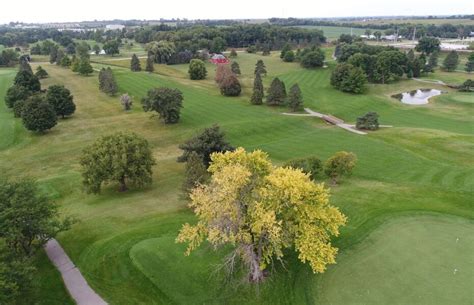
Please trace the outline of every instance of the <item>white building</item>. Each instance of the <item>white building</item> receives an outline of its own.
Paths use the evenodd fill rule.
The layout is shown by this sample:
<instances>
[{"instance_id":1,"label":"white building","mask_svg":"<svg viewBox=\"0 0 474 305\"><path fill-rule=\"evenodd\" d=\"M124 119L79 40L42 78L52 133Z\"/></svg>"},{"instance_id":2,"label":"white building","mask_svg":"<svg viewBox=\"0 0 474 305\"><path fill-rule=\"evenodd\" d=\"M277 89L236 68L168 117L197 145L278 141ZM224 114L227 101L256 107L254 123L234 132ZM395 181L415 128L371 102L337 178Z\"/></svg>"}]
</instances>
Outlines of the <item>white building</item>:
<instances>
[{"instance_id":1,"label":"white building","mask_svg":"<svg viewBox=\"0 0 474 305\"><path fill-rule=\"evenodd\" d=\"M125 28L125 26L120 24L109 24L111 25L106 25L106 29L109 30L123 30L121 29Z\"/></svg>"}]
</instances>

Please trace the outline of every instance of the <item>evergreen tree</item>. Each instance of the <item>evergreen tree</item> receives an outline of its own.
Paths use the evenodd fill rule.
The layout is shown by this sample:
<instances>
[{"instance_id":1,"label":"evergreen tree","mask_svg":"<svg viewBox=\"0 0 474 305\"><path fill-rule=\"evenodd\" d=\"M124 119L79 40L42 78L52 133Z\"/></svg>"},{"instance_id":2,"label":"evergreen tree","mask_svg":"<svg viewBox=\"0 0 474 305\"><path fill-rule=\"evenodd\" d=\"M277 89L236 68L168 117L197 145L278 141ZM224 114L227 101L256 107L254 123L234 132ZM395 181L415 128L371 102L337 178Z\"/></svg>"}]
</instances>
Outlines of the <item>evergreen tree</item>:
<instances>
[{"instance_id":1,"label":"evergreen tree","mask_svg":"<svg viewBox=\"0 0 474 305\"><path fill-rule=\"evenodd\" d=\"M438 63L439 53L440 52L436 51L432 53L429 58L429 63L428 63L433 70L434 70L434 68L438 67Z\"/></svg>"},{"instance_id":2,"label":"evergreen tree","mask_svg":"<svg viewBox=\"0 0 474 305\"><path fill-rule=\"evenodd\" d=\"M364 72L361 68L352 66L351 64L339 63L333 71L331 77L331 85L336 88L344 92L355 93L361 93L364 91L366 82L366 76Z\"/></svg>"},{"instance_id":3,"label":"evergreen tree","mask_svg":"<svg viewBox=\"0 0 474 305\"><path fill-rule=\"evenodd\" d=\"M211 160L211 155L216 152L222 152L235 150L225 138L225 134L218 125L213 125L212 127L206 128L198 135L188 140L184 143L178 146L182 151L183 149L183 154L177 158L177 162L187 162L189 159L191 154L194 152L199 156L206 168L208 167Z\"/></svg>"},{"instance_id":4,"label":"evergreen tree","mask_svg":"<svg viewBox=\"0 0 474 305\"><path fill-rule=\"evenodd\" d=\"M28 60L29 59L25 56L21 56L19 59L19 71L26 71L32 74L33 72Z\"/></svg>"},{"instance_id":5,"label":"evergreen tree","mask_svg":"<svg viewBox=\"0 0 474 305\"><path fill-rule=\"evenodd\" d=\"M63 117L71 115L76 111L76 107L73 101L73 97L68 89L61 85L53 85L48 88L46 96L46 100L54 109L57 115Z\"/></svg>"},{"instance_id":6,"label":"evergreen tree","mask_svg":"<svg viewBox=\"0 0 474 305\"><path fill-rule=\"evenodd\" d=\"M303 107L303 98L302 93L298 84L294 84L290 89L288 97L289 106L292 111L295 112L299 110Z\"/></svg>"},{"instance_id":7,"label":"evergreen tree","mask_svg":"<svg viewBox=\"0 0 474 305\"><path fill-rule=\"evenodd\" d=\"M63 50L62 49L58 49L56 53L56 61L55 59L56 65L61 65L62 60L65 55Z\"/></svg>"},{"instance_id":8,"label":"evergreen tree","mask_svg":"<svg viewBox=\"0 0 474 305\"><path fill-rule=\"evenodd\" d=\"M256 65L254 73L256 75L257 73L261 75L266 76L267 74L266 66L265 65L263 61L264 60L258 60L256 64Z\"/></svg>"},{"instance_id":9,"label":"evergreen tree","mask_svg":"<svg viewBox=\"0 0 474 305\"><path fill-rule=\"evenodd\" d=\"M131 66L131 71L136 72L142 71L141 70L141 66L139 58L135 55L137 54L133 54L131 59L130 68Z\"/></svg>"},{"instance_id":10,"label":"evergreen tree","mask_svg":"<svg viewBox=\"0 0 474 305\"><path fill-rule=\"evenodd\" d=\"M241 72L240 67L238 63L239 62L233 61L231 65L231 70L234 74L239 75L241 75Z\"/></svg>"},{"instance_id":11,"label":"evergreen tree","mask_svg":"<svg viewBox=\"0 0 474 305\"><path fill-rule=\"evenodd\" d=\"M267 56L270 55L271 52L271 48L269 44L267 43L263 45L262 50L262 54L263 56Z\"/></svg>"},{"instance_id":12,"label":"evergreen tree","mask_svg":"<svg viewBox=\"0 0 474 305\"><path fill-rule=\"evenodd\" d=\"M238 56L236 50L235 49L231 49L229 56L229 57L234 58Z\"/></svg>"},{"instance_id":13,"label":"evergreen tree","mask_svg":"<svg viewBox=\"0 0 474 305\"><path fill-rule=\"evenodd\" d=\"M43 96L39 95L34 95L27 100L24 106L23 110L21 114L23 124L28 130L38 132L43 132L52 128L57 124L57 117L54 108L50 104L45 101Z\"/></svg>"},{"instance_id":14,"label":"evergreen tree","mask_svg":"<svg viewBox=\"0 0 474 305\"><path fill-rule=\"evenodd\" d=\"M53 47L52 47L49 54L49 62L52 64L56 62L57 60L58 50L57 46Z\"/></svg>"},{"instance_id":15,"label":"evergreen tree","mask_svg":"<svg viewBox=\"0 0 474 305\"><path fill-rule=\"evenodd\" d=\"M80 60L78 68L78 73L81 75L86 76L92 73L93 73L93 68L90 63L89 59L85 58L84 58Z\"/></svg>"},{"instance_id":16,"label":"evergreen tree","mask_svg":"<svg viewBox=\"0 0 474 305\"><path fill-rule=\"evenodd\" d=\"M21 86L31 92L39 92L41 89L41 85L39 79L33 74L27 71L22 71L18 72L14 80L14 85Z\"/></svg>"},{"instance_id":17,"label":"evergreen tree","mask_svg":"<svg viewBox=\"0 0 474 305\"><path fill-rule=\"evenodd\" d=\"M61 60L60 63L61 66L64 67L70 67L71 65L71 60L68 55L64 55Z\"/></svg>"},{"instance_id":18,"label":"evergreen tree","mask_svg":"<svg viewBox=\"0 0 474 305\"><path fill-rule=\"evenodd\" d=\"M145 71L149 72L153 72L154 70L154 61L152 56L150 55L148 55L146 63L146 66Z\"/></svg>"},{"instance_id":19,"label":"evergreen tree","mask_svg":"<svg viewBox=\"0 0 474 305\"><path fill-rule=\"evenodd\" d=\"M204 183L208 180L209 176L206 167L203 162L202 157L197 154L196 152L192 151L189 155L186 162L185 169L185 176L182 187L183 191L189 196L190 192L197 186Z\"/></svg>"},{"instance_id":20,"label":"evergreen tree","mask_svg":"<svg viewBox=\"0 0 474 305\"><path fill-rule=\"evenodd\" d=\"M285 84L277 77L272 82L268 90L266 101L267 105L273 106L277 106L282 105L286 102L287 93L286 92Z\"/></svg>"},{"instance_id":21,"label":"evergreen tree","mask_svg":"<svg viewBox=\"0 0 474 305\"><path fill-rule=\"evenodd\" d=\"M31 96L31 91L30 91L26 88L20 85L12 85L7 91L4 99L5 103L8 108L13 108L15 104L19 101L25 100L29 97Z\"/></svg>"},{"instance_id":22,"label":"evergreen tree","mask_svg":"<svg viewBox=\"0 0 474 305\"><path fill-rule=\"evenodd\" d=\"M79 68L80 61L77 56L73 55L71 62L71 71L74 72L78 72Z\"/></svg>"},{"instance_id":23,"label":"evergreen tree","mask_svg":"<svg viewBox=\"0 0 474 305\"><path fill-rule=\"evenodd\" d=\"M451 72L455 71L459 63L459 57L457 52L453 50L454 51L449 52L443 62L443 67L447 72Z\"/></svg>"},{"instance_id":24,"label":"evergreen tree","mask_svg":"<svg viewBox=\"0 0 474 305\"><path fill-rule=\"evenodd\" d=\"M14 104L13 109L13 113L15 118L21 118L25 104L26 104L26 99L22 100L17 100Z\"/></svg>"},{"instance_id":25,"label":"evergreen tree","mask_svg":"<svg viewBox=\"0 0 474 305\"><path fill-rule=\"evenodd\" d=\"M285 56L287 52L291 51L291 45L288 43L286 43L283 47L280 54L280 58L283 59L284 59Z\"/></svg>"},{"instance_id":26,"label":"evergreen tree","mask_svg":"<svg viewBox=\"0 0 474 305\"><path fill-rule=\"evenodd\" d=\"M263 83L261 78L260 73L257 73L254 80L253 91L251 98L251 103L255 105L260 105L263 103L264 91Z\"/></svg>"},{"instance_id":27,"label":"evergreen tree","mask_svg":"<svg viewBox=\"0 0 474 305\"><path fill-rule=\"evenodd\" d=\"M466 72L471 73L473 70L474 72L474 53L470 53L469 57L468 58L468 62L467 60L465 68Z\"/></svg>"},{"instance_id":28,"label":"evergreen tree","mask_svg":"<svg viewBox=\"0 0 474 305\"><path fill-rule=\"evenodd\" d=\"M103 68L101 70L99 73L99 90L109 95L113 96L117 93L118 89L112 70L109 66L107 69Z\"/></svg>"},{"instance_id":29,"label":"evergreen tree","mask_svg":"<svg viewBox=\"0 0 474 305\"><path fill-rule=\"evenodd\" d=\"M364 115L365 116L359 117L357 118L356 127L358 129L376 130L379 128L379 124L378 120L379 116L376 112L369 112Z\"/></svg>"},{"instance_id":30,"label":"evergreen tree","mask_svg":"<svg viewBox=\"0 0 474 305\"><path fill-rule=\"evenodd\" d=\"M35 76L39 78L37 79L43 79L48 77L48 74L46 70L45 70L40 66L38 66L36 70Z\"/></svg>"}]
</instances>

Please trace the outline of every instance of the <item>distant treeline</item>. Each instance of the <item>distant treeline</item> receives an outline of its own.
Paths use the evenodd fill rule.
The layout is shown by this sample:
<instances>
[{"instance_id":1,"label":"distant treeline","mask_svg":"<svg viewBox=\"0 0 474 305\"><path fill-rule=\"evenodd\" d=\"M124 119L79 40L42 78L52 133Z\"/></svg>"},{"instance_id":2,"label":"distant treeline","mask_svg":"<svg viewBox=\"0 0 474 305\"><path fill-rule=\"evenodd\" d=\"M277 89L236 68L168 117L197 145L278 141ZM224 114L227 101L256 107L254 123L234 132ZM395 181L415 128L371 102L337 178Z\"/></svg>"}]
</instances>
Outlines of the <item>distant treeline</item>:
<instances>
[{"instance_id":1,"label":"distant treeline","mask_svg":"<svg viewBox=\"0 0 474 305\"><path fill-rule=\"evenodd\" d=\"M416 24L408 22L397 24L393 23L385 24L370 23L362 24L355 22L347 22L293 18L271 18L269 20L271 24L283 26L326 26L349 27L372 29L381 30L385 30L387 34L391 34L398 30L399 34L400 35L406 38L412 38L416 26L416 37L430 36L442 38L464 38L469 36L471 32L474 32L474 25L467 25L443 24L439 25L431 24ZM462 16L465 17L473 17L471 16Z\"/></svg>"}]
</instances>

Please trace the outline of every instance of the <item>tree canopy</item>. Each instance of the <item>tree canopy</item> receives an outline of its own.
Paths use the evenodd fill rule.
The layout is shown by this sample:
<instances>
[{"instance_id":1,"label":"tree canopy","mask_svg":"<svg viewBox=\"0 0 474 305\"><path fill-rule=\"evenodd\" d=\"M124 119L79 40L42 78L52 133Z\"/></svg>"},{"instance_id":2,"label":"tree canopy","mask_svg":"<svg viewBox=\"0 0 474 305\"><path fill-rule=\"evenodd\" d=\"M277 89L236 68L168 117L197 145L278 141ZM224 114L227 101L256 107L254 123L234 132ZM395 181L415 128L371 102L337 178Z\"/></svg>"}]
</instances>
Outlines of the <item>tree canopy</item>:
<instances>
[{"instance_id":1,"label":"tree canopy","mask_svg":"<svg viewBox=\"0 0 474 305\"><path fill-rule=\"evenodd\" d=\"M185 254L190 254L206 239L214 248L228 246L233 249L225 261L228 270L235 270L234 265L237 261L243 262L249 281L256 283L264 280L266 270L276 261L283 261L285 250L290 248L296 250L300 261L308 262L314 272L320 273L324 272L328 264L334 264L337 250L330 242L332 236L338 236L340 227L346 223L346 217L335 207L329 204L329 191L321 184L317 184L299 169L274 167L266 154L261 151L247 152L242 148L238 148L235 152L218 153L212 154L212 162L208 170L212 174L209 184L196 187L192 192L190 206L198 217L197 225L184 224L176 240L177 242L189 244Z\"/></svg>"},{"instance_id":2,"label":"tree canopy","mask_svg":"<svg viewBox=\"0 0 474 305\"><path fill-rule=\"evenodd\" d=\"M200 80L205 79L207 75L207 71L205 65L205 64L202 60L198 59L192 59L190 62L188 72L190 79L195 80Z\"/></svg>"},{"instance_id":3,"label":"tree canopy","mask_svg":"<svg viewBox=\"0 0 474 305\"><path fill-rule=\"evenodd\" d=\"M362 93L365 89L366 80L366 76L363 70L350 64L344 63L339 63L333 71L331 75L331 85L340 90L344 92L355 93Z\"/></svg>"},{"instance_id":4,"label":"tree canopy","mask_svg":"<svg viewBox=\"0 0 474 305\"><path fill-rule=\"evenodd\" d=\"M71 115L76 111L76 107L73 101L73 97L71 94L70 90L61 85L53 85L48 88L46 95L46 101L51 105L52 105L57 115L63 117Z\"/></svg>"},{"instance_id":5,"label":"tree canopy","mask_svg":"<svg viewBox=\"0 0 474 305\"><path fill-rule=\"evenodd\" d=\"M255 105L261 105L263 102L264 93L264 89L262 79L260 73L256 73L253 86L253 90L251 98L251 103Z\"/></svg>"},{"instance_id":6,"label":"tree canopy","mask_svg":"<svg viewBox=\"0 0 474 305\"><path fill-rule=\"evenodd\" d=\"M456 51L452 51L448 53L443 62L443 69L448 72L451 72L455 71L459 63L459 56L457 52Z\"/></svg>"},{"instance_id":7,"label":"tree canopy","mask_svg":"<svg viewBox=\"0 0 474 305\"><path fill-rule=\"evenodd\" d=\"M285 104L287 95L285 85L283 81L281 81L278 77L274 79L273 80L269 88L268 87L268 92L266 97L266 101L267 105L276 106Z\"/></svg>"},{"instance_id":8,"label":"tree canopy","mask_svg":"<svg viewBox=\"0 0 474 305\"><path fill-rule=\"evenodd\" d=\"M136 54L133 54L131 58L130 67L131 71L136 72L142 71L141 70L141 66L140 61Z\"/></svg>"},{"instance_id":9,"label":"tree canopy","mask_svg":"<svg viewBox=\"0 0 474 305\"><path fill-rule=\"evenodd\" d=\"M22 108L21 115L24 127L30 131L39 132L43 132L52 128L57 124L57 116L53 106L46 101L42 95L34 95L27 100Z\"/></svg>"},{"instance_id":10,"label":"tree canopy","mask_svg":"<svg viewBox=\"0 0 474 305\"><path fill-rule=\"evenodd\" d=\"M417 52L422 52L428 55L432 53L437 51L438 53L441 49L440 48L440 41L438 38L425 36L420 39L419 39L418 43L415 48Z\"/></svg>"},{"instance_id":11,"label":"tree canopy","mask_svg":"<svg viewBox=\"0 0 474 305\"><path fill-rule=\"evenodd\" d=\"M207 167L211 160L211 154L217 152L222 152L234 150L234 148L230 144L225 138L225 134L218 125L213 125L212 127L206 128L199 134L183 143L179 147L184 153L178 158L178 162L187 162L190 157L191 153L196 153L202 160L203 164Z\"/></svg>"},{"instance_id":12,"label":"tree canopy","mask_svg":"<svg viewBox=\"0 0 474 305\"><path fill-rule=\"evenodd\" d=\"M288 97L288 105L293 112L295 112L302 109L303 107L303 98L301 90L298 84L294 84L290 89Z\"/></svg>"},{"instance_id":13,"label":"tree canopy","mask_svg":"<svg viewBox=\"0 0 474 305\"><path fill-rule=\"evenodd\" d=\"M142 102L143 108L146 112L151 111L155 111L159 114L159 118L163 120L165 124L170 124L178 122L180 117L180 109L182 108L183 96L182 92L179 90L170 88L162 87L160 88L156 88L149 90L146 97L142 98Z\"/></svg>"},{"instance_id":14,"label":"tree canopy","mask_svg":"<svg viewBox=\"0 0 474 305\"><path fill-rule=\"evenodd\" d=\"M119 132L114 134L101 137L84 150L80 162L82 168L83 184L87 192L92 193L100 193L103 184L113 182L119 183L119 191L122 192L128 190L128 183L136 187L142 187L151 184L152 180L152 167L155 163L150 146L147 140L133 133L125 133Z\"/></svg>"}]
</instances>

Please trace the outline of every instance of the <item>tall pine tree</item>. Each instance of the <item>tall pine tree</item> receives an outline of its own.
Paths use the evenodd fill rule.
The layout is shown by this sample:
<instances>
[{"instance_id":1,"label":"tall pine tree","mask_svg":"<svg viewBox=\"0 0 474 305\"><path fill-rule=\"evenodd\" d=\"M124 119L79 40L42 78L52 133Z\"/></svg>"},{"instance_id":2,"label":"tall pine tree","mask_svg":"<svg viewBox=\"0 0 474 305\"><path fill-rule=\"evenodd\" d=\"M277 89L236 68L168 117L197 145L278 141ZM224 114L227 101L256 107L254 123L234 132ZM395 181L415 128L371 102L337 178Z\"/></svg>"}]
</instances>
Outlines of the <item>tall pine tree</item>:
<instances>
[{"instance_id":1,"label":"tall pine tree","mask_svg":"<svg viewBox=\"0 0 474 305\"><path fill-rule=\"evenodd\" d=\"M261 105L263 102L264 93L264 89L260 73L257 73L254 80L253 91L251 98L251 103L255 105Z\"/></svg>"},{"instance_id":2,"label":"tall pine tree","mask_svg":"<svg viewBox=\"0 0 474 305\"><path fill-rule=\"evenodd\" d=\"M152 56L150 55L148 55L146 63L146 68L144 69L148 72L153 72L154 70L154 61Z\"/></svg>"},{"instance_id":3,"label":"tall pine tree","mask_svg":"<svg viewBox=\"0 0 474 305\"><path fill-rule=\"evenodd\" d=\"M131 71L136 72L142 71L141 70L141 65L139 60L135 53L134 55L133 53L131 60Z\"/></svg>"},{"instance_id":4,"label":"tall pine tree","mask_svg":"<svg viewBox=\"0 0 474 305\"><path fill-rule=\"evenodd\" d=\"M267 75L267 72L266 67L263 61L264 60L258 60L256 64L255 70L254 73L255 75L258 74L265 76Z\"/></svg>"},{"instance_id":5,"label":"tall pine tree","mask_svg":"<svg viewBox=\"0 0 474 305\"><path fill-rule=\"evenodd\" d=\"M289 105L290 109L294 112L298 111L299 109L300 111L303 106L303 98L301 90L298 84L294 84L290 89L289 96L288 95Z\"/></svg>"},{"instance_id":6,"label":"tall pine tree","mask_svg":"<svg viewBox=\"0 0 474 305\"><path fill-rule=\"evenodd\" d=\"M266 99L266 103L271 106L276 106L283 105L286 101L287 94L286 91L285 85L279 78L275 78L272 82L269 89L268 88L268 93Z\"/></svg>"}]
</instances>

